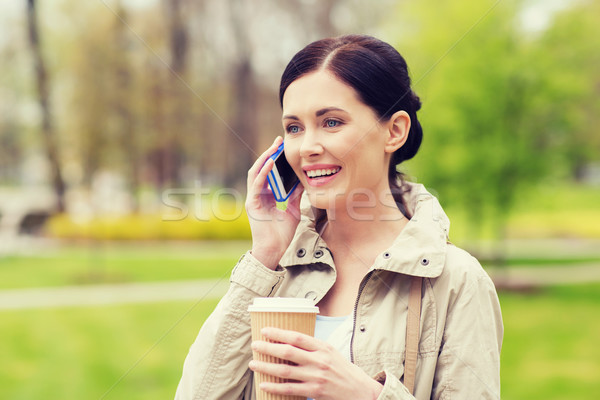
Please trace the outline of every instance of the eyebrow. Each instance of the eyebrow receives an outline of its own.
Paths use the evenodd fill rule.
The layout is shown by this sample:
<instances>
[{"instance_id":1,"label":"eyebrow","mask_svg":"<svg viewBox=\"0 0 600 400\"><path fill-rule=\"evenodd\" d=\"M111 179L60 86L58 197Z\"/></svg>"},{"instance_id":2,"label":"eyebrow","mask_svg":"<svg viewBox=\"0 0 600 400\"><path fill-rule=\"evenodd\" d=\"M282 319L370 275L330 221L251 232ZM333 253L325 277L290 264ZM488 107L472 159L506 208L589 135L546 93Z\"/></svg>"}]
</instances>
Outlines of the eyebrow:
<instances>
[{"instance_id":1,"label":"eyebrow","mask_svg":"<svg viewBox=\"0 0 600 400\"><path fill-rule=\"evenodd\" d=\"M345 110L335 107L326 107L315 112L316 117L319 117L329 112L333 111L337 111L346 112ZM286 119L299 120L298 116L292 115L284 115L281 119Z\"/></svg>"}]
</instances>

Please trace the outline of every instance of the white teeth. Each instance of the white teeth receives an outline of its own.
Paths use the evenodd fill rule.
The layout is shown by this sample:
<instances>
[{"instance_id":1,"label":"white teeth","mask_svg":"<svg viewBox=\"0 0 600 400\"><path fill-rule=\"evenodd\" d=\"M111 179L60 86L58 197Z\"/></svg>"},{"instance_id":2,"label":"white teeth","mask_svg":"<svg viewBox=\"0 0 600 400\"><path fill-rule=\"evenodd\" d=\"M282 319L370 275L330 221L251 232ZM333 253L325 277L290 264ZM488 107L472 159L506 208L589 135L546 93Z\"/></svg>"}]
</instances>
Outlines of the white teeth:
<instances>
[{"instance_id":1,"label":"white teeth","mask_svg":"<svg viewBox=\"0 0 600 400\"><path fill-rule=\"evenodd\" d=\"M309 178L314 178L331 175L336 173L340 170L339 166L338 168L330 169L320 169L306 171Z\"/></svg>"}]
</instances>

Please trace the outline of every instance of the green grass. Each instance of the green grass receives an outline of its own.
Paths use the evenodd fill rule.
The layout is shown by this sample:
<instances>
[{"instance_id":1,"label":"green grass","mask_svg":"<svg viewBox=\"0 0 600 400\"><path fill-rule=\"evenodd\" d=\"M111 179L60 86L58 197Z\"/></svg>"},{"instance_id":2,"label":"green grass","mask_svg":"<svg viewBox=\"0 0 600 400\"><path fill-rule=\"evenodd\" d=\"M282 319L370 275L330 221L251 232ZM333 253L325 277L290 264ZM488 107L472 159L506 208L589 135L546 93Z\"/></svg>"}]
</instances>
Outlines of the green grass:
<instances>
[{"instance_id":1,"label":"green grass","mask_svg":"<svg viewBox=\"0 0 600 400\"><path fill-rule=\"evenodd\" d=\"M558 287L548 289L536 294L513 294L505 293L500 296L503 313L505 332L502 354L502 396L503 400L524 399L597 399L600 392L600 349L597 342L600 329L600 283L586 285Z\"/></svg>"},{"instance_id":2,"label":"green grass","mask_svg":"<svg viewBox=\"0 0 600 400\"><path fill-rule=\"evenodd\" d=\"M173 397L185 356L201 325L215 305L215 300L196 303L192 302L166 302L153 304L50 309L0 312L0 399L161 399ZM529 294L500 293L505 329L502 357L502 399L507 400L532 399L596 399L600 389L600 348L598 341L600 327L600 283L575 286L556 287ZM31 249L31 253L0 258L0 289L113 282L137 282L188 279L218 278L229 272L239 258L250 246L249 242L133 242L100 242L76 242L53 249ZM511 218L510 226L518 227L516 237L600 237L599 190L575 188L567 191L542 190L535 196L523 200ZM508 265L570 265L600 261L600 256L593 252L572 256L536 250L534 254L509 258ZM466 226L451 214L454 227Z\"/></svg>"},{"instance_id":3,"label":"green grass","mask_svg":"<svg viewBox=\"0 0 600 400\"><path fill-rule=\"evenodd\" d=\"M87 242L65 245L52 250L38 251L38 255L25 255L0 257L0 290L7 289L105 283L117 283L220 278L229 273L241 255L251 247L250 243L245 241L231 242L207 242L164 243L154 242L123 243L115 242ZM550 254L527 257L517 256L505 260L507 266L572 266L584 263L600 263L600 255L585 255L557 256ZM483 265L495 265L496 260L486 258L482 256L478 258Z\"/></svg>"},{"instance_id":4,"label":"green grass","mask_svg":"<svg viewBox=\"0 0 600 400\"><path fill-rule=\"evenodd\" d=\"M216 301L204 301L197 304L193 302L171 302L154 304L0 312L0 360L0 398L13 400L28 399L142 399L147 400L173 398L185 356L202 323L215 305ZM505 327L505 336L502 353L502 398L506 400L535 400L562 399L595 400L600 392L600 348L597 344L600 320L600 284L558 287L531 294L500 293Z\"/></svg>"},{"instance_id":5,"label":"green grass","mask_svg":"<svg viewBox=\"0 0 600 400\"><path fill-rule=\"evenodd\" d=\"M2 341L0 348L0 398L13 400L48 399L162 399L173 398L187 351L203 321L216 305L216 301L204 301L197 304L190 302L180 302L145 305L75 308L10 312L0 312L0 337Z\"/></svg>"},{"instance_id":6,"label":"green grass","mask_svg":"<svg viewBox=\"0 0 600 400\"><path fill-rule=\"evenodd\" d=\"M191 279L201 279L220 278L231 270L241 255L250 248L250 242L201 242L186 244L136 243L125 244L94 242L64 246L55 250L41 251L36 255L0 257L0 289L31 287L72 285L93 283L138 282Z\"/></svg>"}]
</instances>

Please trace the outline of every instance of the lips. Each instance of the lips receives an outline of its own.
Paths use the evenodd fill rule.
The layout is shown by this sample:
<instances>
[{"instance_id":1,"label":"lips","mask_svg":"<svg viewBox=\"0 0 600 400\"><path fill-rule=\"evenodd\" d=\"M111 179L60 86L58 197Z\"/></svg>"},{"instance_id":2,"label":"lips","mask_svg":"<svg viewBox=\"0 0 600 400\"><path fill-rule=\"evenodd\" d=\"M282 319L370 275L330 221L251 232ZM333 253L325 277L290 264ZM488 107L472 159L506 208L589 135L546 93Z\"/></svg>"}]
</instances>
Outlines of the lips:
<instances>
[{"instance_id":1,"label":"lips","mask_svg":"<svg viewBox=\"0 0 600 400\"><path fill-rule=\"evenodd\" d=\"M342 168L340 166L328 164L320 164L316 165L305 166L302 168L307 178L307 183L311 186L321 186L326 184L330 182L337 177L337 175Z\"/></svg>"},{"instance_id":2,"label":"lips","mask_svg":"<svg viewBox=\"0 0 600 400\"><path fill-rule=\"evenodd\" d=\"M310 170L306 171L307 176L310 178L319 178L328 176L336 174L342 168L338 167L334 167L336 168L318 169Z\"/></svg>"}]
</instances>

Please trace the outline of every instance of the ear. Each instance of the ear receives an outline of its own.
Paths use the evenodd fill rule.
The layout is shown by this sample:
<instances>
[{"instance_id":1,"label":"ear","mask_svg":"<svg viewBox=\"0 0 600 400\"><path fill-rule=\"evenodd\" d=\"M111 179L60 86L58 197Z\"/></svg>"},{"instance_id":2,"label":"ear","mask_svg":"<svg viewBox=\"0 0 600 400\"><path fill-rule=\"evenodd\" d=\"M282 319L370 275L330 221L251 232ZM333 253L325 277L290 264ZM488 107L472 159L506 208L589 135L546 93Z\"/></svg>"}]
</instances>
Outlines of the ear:
<instances>
[{"instance_id":1,"label":"ear","mask_svg":"<svg viewBox=\"0 0 600 400\"><path fill-rule=\"evenodd\" d=\"M404 145L408 137L411 124L410 117L406 111L398 111L393 114L386 124L387 132L387 136L385 146L385 151L388 153L392 153Z\"/></svg>"}]
</instances>

